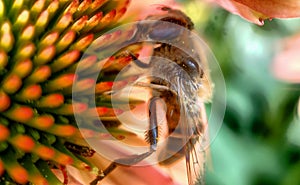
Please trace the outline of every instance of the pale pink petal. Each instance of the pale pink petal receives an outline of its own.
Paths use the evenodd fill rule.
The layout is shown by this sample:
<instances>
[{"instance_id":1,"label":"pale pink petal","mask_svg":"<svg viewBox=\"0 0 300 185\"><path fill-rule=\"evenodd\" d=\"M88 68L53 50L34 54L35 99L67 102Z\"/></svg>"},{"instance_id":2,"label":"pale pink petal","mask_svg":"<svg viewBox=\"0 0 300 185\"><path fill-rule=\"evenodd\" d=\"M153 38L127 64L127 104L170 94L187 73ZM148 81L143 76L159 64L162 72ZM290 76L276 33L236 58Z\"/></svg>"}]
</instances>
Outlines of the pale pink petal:
<instances>
[{"instance_id":1,"label":"pale pink petal","mask_svg":"<svg viewBox=\"0 0 300 185\"><path fill-rule=\"evenodd\" d=\"M287 39L283 41L283 50L278 54L275 57L272 69L274 76L280 80L292 83L300 83L300 55L299 51L300 45L300 34Z\"/></svg>"},{"instance_id":2,"label":"pale pink petal","mask_svg":"<svg viewBox=\"0 0 300 185\"><path fill-rule=\"evenodd\" d=\"M158 165L136 166L129 167L119 166L114 170L105 178L97 184L106 185L125 185L129 184L150 185L156 184L173 185L184 185L188 183L186 177L184 159L183 161L176 164L176 165L169 168L165 168ZM95 179L96 176L86 172L80 171L73 167L68 166L69 184L72 185L83 185L88 184ZM104 170L111 162L107 160L99 155L95 155L91 160L99 168ZM53 170L56 175L58 176L61 181L63 181L63 177L60 170Z\"/></svg>"}]
</instances>

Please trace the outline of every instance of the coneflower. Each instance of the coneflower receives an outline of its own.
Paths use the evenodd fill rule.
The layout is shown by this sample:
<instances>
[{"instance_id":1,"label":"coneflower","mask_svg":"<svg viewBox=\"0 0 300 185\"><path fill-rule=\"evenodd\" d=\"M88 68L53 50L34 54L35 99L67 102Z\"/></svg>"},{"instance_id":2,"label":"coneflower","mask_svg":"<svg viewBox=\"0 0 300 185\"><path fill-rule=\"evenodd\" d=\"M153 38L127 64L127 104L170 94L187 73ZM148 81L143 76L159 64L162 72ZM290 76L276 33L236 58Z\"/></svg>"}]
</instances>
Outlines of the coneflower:
<instances>
[{"instance_id":1,"label":"coneflower","mask_svg":"<svg viewBox=\"0 0 300 185\"><path fill-rule=\"evenodd\" d=\"M126 11L128 4L128 0L20 0L11 1L0 0L0 176L0 184L25 184L29 182L35 184L62 184L51 171L52 167L64 170L66 165L71 165L81 170L92 171L97 173L98 169L85 158L93 155L94 151L80 142L81 134L78 130L74 117L74 113L90 114L90 108L87 102L72 102L72 88L76 90L73 84L77 77L75 73L78 64L82 63L84 67L90 73L95 72L92 67L104 61L98 61L97 55L90 55L82 57L83 53L94 40L116 25L119 20ZM106 70L109 77L100 77L96 80L85 78L80 79L78 83L78 92L90 88L96 83L96 93L100 98L96 98L98 117L113 117L117 114L122 113L122 109L113 111L110 105L110 99L100 96L105 92L110 91L113 85L113 77L117 74L109 71L119 71L132 59L125 55L118 55L107 58L102 73ZM102 44L107 45L116 40L118 32L106 36ZM97 133L87 129L87 135L94 137ZM67 184L68 179L66 177L63 183ZM120 87L126 82L119 82ZM132 104L139 103L133 101Z\"/></svg>"}]
</instances>

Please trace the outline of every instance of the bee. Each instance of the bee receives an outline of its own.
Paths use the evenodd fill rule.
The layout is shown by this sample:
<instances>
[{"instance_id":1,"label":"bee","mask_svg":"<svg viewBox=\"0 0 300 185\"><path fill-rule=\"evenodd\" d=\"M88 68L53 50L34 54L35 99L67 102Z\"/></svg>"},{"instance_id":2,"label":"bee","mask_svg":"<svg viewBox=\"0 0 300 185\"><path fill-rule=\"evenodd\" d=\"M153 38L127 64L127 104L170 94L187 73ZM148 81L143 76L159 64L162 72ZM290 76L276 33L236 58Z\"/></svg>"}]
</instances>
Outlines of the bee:
<instances>
[{"instance_id":1,"label":"bee","mask_svg":"<svg viewBox=\"0 0 300 185\"><path fill-rule=\"evenodd\" d=\"M149 128L145 135L145 139L150 145L148 152L138 155L133 155L127 158L118 159L111 163L91 184L95 185L120 164L133 165L146 158L157 150L159 138L159 129L157 114L158 105L159 101L163 100L166 106L166 117L169 136L165 143L165 149L158 156L161 165L166 165L171 164L185 156L187 170L188 182L191 185L197 181L204 185L204 158L200 159L201 151L201 143L204 138L204 132L207 126L205 116L204 101L208 100L212 91L209 78L205 64L197 54L195 47L189 38L189 34L176 27L180 26L190 31L195 28L190 18L180 11L163 6L159 8L166 13L163 15L149 16L147 20L159 20L148 26L138 26L137 30L136 38L144 37L156 41L151 60L148 64L141 61L135 55L128 51L128 55L130 55L137 66L144 69L149 69L151 72L150 83L138 83L137 85L152 89L152 97L149 103ZM173 45L167 42L158 42L158 40L164 40L181 43L184 46L194 51L195 55L191 56L180 48Z\"/></svg>"}]
</instances>

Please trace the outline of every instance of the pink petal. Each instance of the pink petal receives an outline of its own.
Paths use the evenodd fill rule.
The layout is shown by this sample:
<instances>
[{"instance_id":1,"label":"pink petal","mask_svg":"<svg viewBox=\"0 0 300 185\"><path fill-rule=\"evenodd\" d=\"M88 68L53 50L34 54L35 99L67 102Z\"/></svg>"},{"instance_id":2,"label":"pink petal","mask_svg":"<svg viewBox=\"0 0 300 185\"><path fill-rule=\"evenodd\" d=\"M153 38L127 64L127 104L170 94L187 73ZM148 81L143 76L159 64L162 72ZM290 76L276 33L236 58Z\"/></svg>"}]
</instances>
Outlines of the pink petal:
<instances>
[{"instance_id":1,"label":"pink petal","mask_svg":"<svg viewBox=\"0 0 300 185\"><path fill-rule=\"evenodd\" d=\"M286 18L299 17L300 15L300 1L288 0L283 0L285 1L279 0L208 0L208 1L216 3L232 13L239 15L249 21L259 25L263 25L265 19L278 18Z\"/></svg>"},{"instance_id":2,"label":"pink petal","mask_svg":"<svg viewBox=\"0 0 300 185\"><path fill-rule=\"evenodd\" d=\"M284 48L280 53L275 56L274 62L272 68L272 69L274 76L280 80L292 83L300 83L300 55L299 51L300 45L300 34L299 34L292 37L285 40L284 40L283 44L283 48Z\"/></svg>"},{"instance_id":3,"label":"pink petal","mask_svg":"<svg viewBox=\"0 0 300 185\"><path fill-rule=\"evenodd\" d=\"M259 25L263 25L264 24L263 20L267 18L267 17L255 11L244 5L234 1L230 0L208 0L208 1L216 3L221 6L228 11L234 14L238 15L251 22Z\"/></svg>"},{"instance_id":4,"label":"pink petal","mask_svg":"<svg viewBox=\"0 0 300 185\"><path fill-rule=\"evenodd\" d=\"M261 12L261 13L270 17L277 18L284 18L299 17L300 15L300 1L296 0L234 0L251 8L256 11Z\"/></svg>"}]
</instances>

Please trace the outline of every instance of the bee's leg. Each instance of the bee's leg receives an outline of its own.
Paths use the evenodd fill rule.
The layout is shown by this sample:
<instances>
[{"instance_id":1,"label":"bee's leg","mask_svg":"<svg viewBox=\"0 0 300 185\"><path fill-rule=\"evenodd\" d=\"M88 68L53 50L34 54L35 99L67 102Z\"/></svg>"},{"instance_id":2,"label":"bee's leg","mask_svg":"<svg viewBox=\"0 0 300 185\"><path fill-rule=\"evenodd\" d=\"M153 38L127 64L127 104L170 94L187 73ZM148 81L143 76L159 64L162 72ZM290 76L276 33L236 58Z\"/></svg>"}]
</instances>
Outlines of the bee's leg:
<instances>
[{"instance_id":1,"label":"bee's leg","mask_svg":"<svg viewBox=\"0 0 300 185\"><path fill-rule=\"evenodd\" d=\"M155 84L151 83L140 82L136 82L134 85L134 86L139 87L144 87L148 88L157 92L169 91L175 94L177 94L177 92L176 92L172 89L171 89L168 87L164 85Z\"/></svg>"},{"instance_id":2,"label":"bee's leg","mask_svg":"<svg viewBox=\"0 0 300 185\"><path fill-rule=\"evenodd\" d=\"M133 61L138 67L143 68L149 68L150 66L150 64L145 63L140 60L131 52L130 51L126 51L126 52L133 60Z\"/></svg>"},{"instance_id":3,"label":"bee's leg","mask_svg":"<svg viewBox=\"0 0 300 185\"><path fill-rule=\"evenodd\" d=\"M136 82L134 85L138 87L145 87L149 88L153 90L162 91L166 91L164 90L170 91L170 88L164 85L153 84L149 83L141 82Z\"/></svg>"},{"instance_id":4,"label":"bee's leg","mask_svg":"<svg viewBox=\"0 0 300 185\"><path fill-rule=\"evenodd\" d=\"M149 125L149 129L146 133L146 140L150 145L150 151L156 151L158 140L159 135L158 130L157 110L157 102L161 99L158 97L154 97L150 99L149 112L150 121Z\"/></svg>"},{"instance_id":5,"label":"bee's leg","mask_svg":"<svg viewBox=\"0 0 300 185\"><path fill-rule=\"evenodd\" d=\"M68 174L67 173L66 166L61 165L60 164L58 168L61 170L61 171L63 175L63 180L64 178L63 183L64 184L68 184L69 180Z\"/></svg>"},{"instance_id":6,"label":"bee's leg","mask_svg":"<svg viewBox=\"0 0 300 185\"><path fill-rule=\"evenodd\" d=\"M116 160L109 165L105 170L100 172L98 176L89 184L91 185L97 185L97 183L103 179L110 173L119 166L130 166L134 165L138 163L149 156L153 153L153 151L149 151L139 155L132 155L125 158L121 158Z\"/></svg>"},{"instance_id":7,"label":"bee's leg","mask_svg":"<svg viewBox=\"0 0 300 185\"><path fill-rule=\"evenodd\" d=\"M125 158L121 158L114 161L103 171L101 171L99 175L96 178L96 179L91 182L90 185L95 185L100 181L103 179L110 173L118 166L130 166L134 165L138 163L149 156L155 151L156 151L158 139L158 125L156 112L157 106L157 101L159 101L159 97L153 97L150 101L149 109L150 119L149 129L146 133L146 139L147 141L150 145L149 151L138 155L132 155Z\"/></svg>"}]
</instances>

